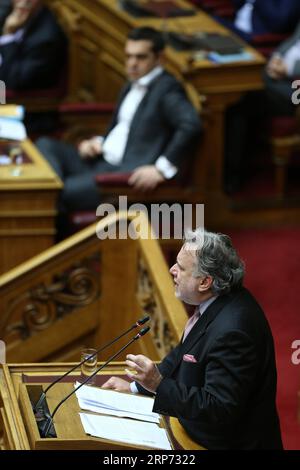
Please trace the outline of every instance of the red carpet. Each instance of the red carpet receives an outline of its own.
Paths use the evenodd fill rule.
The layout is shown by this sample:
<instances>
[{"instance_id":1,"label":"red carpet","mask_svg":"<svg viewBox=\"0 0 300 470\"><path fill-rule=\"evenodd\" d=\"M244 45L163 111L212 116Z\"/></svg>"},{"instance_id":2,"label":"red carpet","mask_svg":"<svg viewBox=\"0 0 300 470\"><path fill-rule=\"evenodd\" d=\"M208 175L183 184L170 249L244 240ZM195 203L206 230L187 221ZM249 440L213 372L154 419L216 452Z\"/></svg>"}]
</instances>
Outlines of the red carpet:
<instances>
[{"instance_id":1,"label":"red carpet","mask_svg":"<svg viewBox=\"0 0 300 470\"><path fill-rule=\"evenodd\" d=\"M295 449L300 450L300 424L297 420L297 392L300 388L300 365L293 365L291 361L292 350L291 345L294 340L300 340L300 319L299 304L300 270L300 228L291 229L253 230L225 232L232 237L234 244L238 250L241 257L246 263L246 276L245 285L254 295L262 306L270 323L275 342L278 377L278 390L277 399L284 445L284 449Z\"/></svg>"}]
</instances>

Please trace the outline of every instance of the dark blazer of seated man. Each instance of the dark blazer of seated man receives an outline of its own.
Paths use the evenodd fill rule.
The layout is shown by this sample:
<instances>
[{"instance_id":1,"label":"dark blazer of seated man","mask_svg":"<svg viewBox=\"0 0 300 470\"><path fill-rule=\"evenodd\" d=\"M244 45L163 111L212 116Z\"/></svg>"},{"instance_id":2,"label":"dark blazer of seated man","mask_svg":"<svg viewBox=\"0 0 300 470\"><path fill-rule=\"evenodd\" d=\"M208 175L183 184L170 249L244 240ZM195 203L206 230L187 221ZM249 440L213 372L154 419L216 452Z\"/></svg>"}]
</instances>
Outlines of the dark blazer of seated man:
<instances>
[{"instance_id":1,"label":"dark blazer of seated man","mask_svg":"<svg viewBox=\"0 0 300 470\"><path fill-rule=\"evenodd\" d=\"M295 28L300 17L300 2L297 0L231 0L236 10L236 14L232 22L225 19L218 19L228 27L248 41L252 40L253 36L271 33L291 33Z\"/></svg>"},{"instance_id":2,"label":"dark blazer of seated man","mask_svg":"<svg viewBox=\"0 0 300 470\"><path fill-rule=\"evenodd\" d=\"M177 257L177 262L170 270L174 279L176 296L187 304L196 306L195 311L189 320L181 341L163 360L158 367L148 358L142 355L127 355L127 366L132 370L126 370L128 377L135 382L130 383L119 377L111 377L102 387L116 390L156 394L153 411L163 414L177 417L186 431L195 441L209 449L282 449L280 428L276 405L276 367L272 334L266 318L261 308L248 290L242 287L244 267L227 235L198 231L189 234Z\"/></svg>"},{"instance_id":3,"label":"dark blazer of seated man","mask_svg":"<svg viewBox=\"0 0 300 470\"><path fill-rule=\"evenodd\" d=\"M299 98L299 91L292 87L293 81L300 79L300 21L290 38L281 43L269 59L263 73L264 89L257 92L251 92L242 97L240 101L227 109L226 114L226 128L224 178L225 190L231 194L240 189L246 177L249 163L257 152L257 141L252 137L261 134L261 124L276 116L294 116L297 109L297 102Z\"/></svg>"},{"instance_id":4,"label":"dark blazer of seated man","mask_svg":"<svg viewBox=\"0 0 300 470\"><path fill-rule=\"evenodd\" d=\"M1 35L0 40L0 79L4 81L8 89L19 90L40 89L55 86L61 79L62 66L66 59L66 39L53 14L47 7L43 6L42 0L11 0L12 9L8 12L4 9L0 18Z\"/></svg>"},{"instance_id":5,"label":"dark blazer of seated man","mask_svg":"<svg viewBox=\"0 0 300 470\"><path fill-rule=\"evenodd\" d=\"M200 132L201 126L197 112L189 101L181 84L162 67L162 55L164 47L164 41L161 33L152 28L145 27L133 30L128 36L125 47L125 55L126 71L129 81L121 92L120 98L111 125L105 138L94 137L79 144L78 148L59 141L43 138L37 141L38 148L64 181L64 188L61 194L60 205L61 210L95 209L100 201L99 189L94 182L94 175L101 172L133 171L128 183L138 190L146 191L154 189L163 181L174 177L179 173L183 160L189 157L191 145Z\"/></svg>"},{"instance_id":6,"label":"dark blazer of seated man","mask_svg":"<svg viewBox=\"0 0 300 470\"><path fill-rule=\"evenodd\" d=\"M5 20L11 9L11 0L2 0L0 4L0 29L1 31Z\"/></svg>"},{"instance_id":7,"label":"dark blazer of seated man","mask_svg":"<svg viewBox=\"0 0 300 470\"><path fill-rule=\"evenodd\" d=\"M293 102L292 95L295 90L292 86L293 81L300 78L300 16L298 25L293 34L288 39L281 43L269 60L266 67L264 77L266 98L267 102L266 106L269 110L270 114L275 115L294 115L297 108Z\"/></svg>"}]
</instances>

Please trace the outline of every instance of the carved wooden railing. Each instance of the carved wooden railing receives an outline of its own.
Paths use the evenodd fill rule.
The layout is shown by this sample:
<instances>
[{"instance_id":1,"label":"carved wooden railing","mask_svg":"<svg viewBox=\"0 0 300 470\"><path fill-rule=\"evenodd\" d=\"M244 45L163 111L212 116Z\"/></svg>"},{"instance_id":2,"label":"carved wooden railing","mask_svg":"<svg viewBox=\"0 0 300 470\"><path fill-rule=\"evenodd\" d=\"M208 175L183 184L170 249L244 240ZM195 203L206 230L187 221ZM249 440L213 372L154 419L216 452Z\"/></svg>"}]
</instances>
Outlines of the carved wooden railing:
<instances>
[{"instance_id":1,"label":"carved wooden railing","mask_svg":"<svg viewBox=\"0 0 300 470\"><path fill-rule=\"evenodd\" d=\"M93 225L8 272L0 278L0 338L6 342L8 362L29 362L78 359L80 350L84 346L98 346L106 342L125 330L147 311L151 316L151 333L130 347L133 353L140 352L149 355L154 359L160 359L176 344L180 337L186 320L186 314L182 304L174 297L174 286L156 239L110 239L100 240L96 234L96 230L107 231L131 224L133 233L137 233L134 219L126 214L110 215ZM99 360L107 358L120 347L122 342L107 351ZM151 233L147 218L143 217L143 226L147 233Z\"/></svg>"}]
</instances>

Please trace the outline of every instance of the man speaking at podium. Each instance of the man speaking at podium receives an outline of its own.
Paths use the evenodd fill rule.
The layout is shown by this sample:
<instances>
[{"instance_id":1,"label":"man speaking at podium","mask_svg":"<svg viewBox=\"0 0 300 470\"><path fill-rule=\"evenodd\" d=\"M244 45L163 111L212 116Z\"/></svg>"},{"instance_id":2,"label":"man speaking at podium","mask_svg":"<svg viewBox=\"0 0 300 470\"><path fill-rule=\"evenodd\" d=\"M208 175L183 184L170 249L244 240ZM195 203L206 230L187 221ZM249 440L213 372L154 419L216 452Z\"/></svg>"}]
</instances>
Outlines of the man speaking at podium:
<instances>
[{"instance_id":1,"label":"man speaking at podium","mask_svg":"<svg viewBox=\"0 0 300 470\"><path fill-rule=\"evenodd\" d=\"M276 406L276 384L277 378L273 340L271 331L263 311L248 290L243 287L244 266L227 235L197 230L188 235L178 255L176 264L170 269L175 285L175 295L184 302L195 307L194 313L188 321L181 342L164 359L158 366L145 356L128 354L126 363L131 370L126 371L132 382L116 377L110 378L102 387L120 391L150 393L155 395L153 411L166 415L175 416L189 435L197 442L209 449L282 449L280 426Z\"/></svg>"}]
</instances>

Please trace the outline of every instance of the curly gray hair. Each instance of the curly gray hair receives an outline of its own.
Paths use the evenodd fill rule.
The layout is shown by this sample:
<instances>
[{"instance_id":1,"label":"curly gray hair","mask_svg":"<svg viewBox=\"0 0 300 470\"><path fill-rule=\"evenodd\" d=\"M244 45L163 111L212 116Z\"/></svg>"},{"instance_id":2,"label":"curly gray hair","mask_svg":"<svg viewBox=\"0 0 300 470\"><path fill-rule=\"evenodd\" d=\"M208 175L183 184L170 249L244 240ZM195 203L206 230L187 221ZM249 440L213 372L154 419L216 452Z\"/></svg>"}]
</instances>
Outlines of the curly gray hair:
<instances>
[{"instance_id":1,"label":"curly gray hair","mask_svg":"<svg viewBox=\"0 0 300 470\"><path fill-rule=\"evenodd\" d=\"M194 231L188 231L185 235L184 245L191 245L190 248L196 250L196 264L194 276L211 276L213 279L211 290L214 295L222 295L230 292L231 290L242 286L245 270L243 261L239 257L235 249L232 244L231 240L226 234L209 232L202 229L197 229Z\"/></svg>"}]
</instances>

